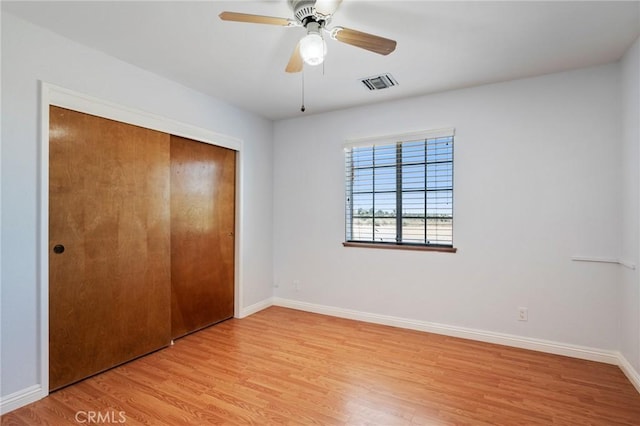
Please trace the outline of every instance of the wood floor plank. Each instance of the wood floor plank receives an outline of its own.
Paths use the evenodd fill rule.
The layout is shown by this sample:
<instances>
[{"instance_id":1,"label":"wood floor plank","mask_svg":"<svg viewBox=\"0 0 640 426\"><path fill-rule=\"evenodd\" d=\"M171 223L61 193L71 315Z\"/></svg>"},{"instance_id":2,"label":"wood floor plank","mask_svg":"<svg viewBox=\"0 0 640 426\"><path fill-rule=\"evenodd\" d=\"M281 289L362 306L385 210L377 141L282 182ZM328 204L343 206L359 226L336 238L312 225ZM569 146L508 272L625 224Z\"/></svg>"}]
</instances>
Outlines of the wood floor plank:
<instances>
[{"instance_id":1,"label":"wood floor plank","mask_svg":"<svg viewBox=\"0 0 640 426\"><path fill-rule=\"evenodd\" d=\"M56 425L78 424L77 413L92 412L115 416L122 412L128 425L298 424L351 425L640 425L640 396L618 367L610 365L462 339L347 320L276 307L272 307L242 320L233 319L180 339L172 346L53 393L46 398L2 416L1 425Z\"/></svg>"}]
</instances>

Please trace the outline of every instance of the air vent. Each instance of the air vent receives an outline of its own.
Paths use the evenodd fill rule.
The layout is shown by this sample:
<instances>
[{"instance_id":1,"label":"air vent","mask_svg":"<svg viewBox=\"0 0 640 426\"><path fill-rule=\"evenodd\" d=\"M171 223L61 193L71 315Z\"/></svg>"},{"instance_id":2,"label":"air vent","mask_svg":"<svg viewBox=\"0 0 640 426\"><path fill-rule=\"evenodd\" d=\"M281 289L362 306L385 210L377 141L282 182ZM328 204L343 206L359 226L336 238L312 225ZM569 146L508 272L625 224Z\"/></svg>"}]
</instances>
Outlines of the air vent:
<instances>
[{"instance_id":1,"label":"air vent","mask_svg":"<svg viewBox=\"0 0 640 426\"><path fill-rule=\"evenodd\" d=\"M389 73L381 75L360 79L367 89L372 90L379 90L384 89L398 85L398 83Z\"/></svg>"}]
</instances>

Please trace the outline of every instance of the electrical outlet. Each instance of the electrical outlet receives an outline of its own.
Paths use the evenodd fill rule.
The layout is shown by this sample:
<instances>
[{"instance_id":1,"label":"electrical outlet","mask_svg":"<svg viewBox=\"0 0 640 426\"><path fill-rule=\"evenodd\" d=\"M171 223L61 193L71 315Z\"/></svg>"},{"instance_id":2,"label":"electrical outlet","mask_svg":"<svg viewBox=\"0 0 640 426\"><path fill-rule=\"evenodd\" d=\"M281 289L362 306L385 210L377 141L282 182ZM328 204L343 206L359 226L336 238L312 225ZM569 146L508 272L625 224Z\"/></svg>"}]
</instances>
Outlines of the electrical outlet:
<instances>
[{"instance_id":1,"label":"electrical outlet","mask_svg":"<svg viewBox=\"0 0 640 426\"><path fill-rule=\"evenodd\" d=\"M521 321L528 321L528 308L524 307L519 307L518 310L518 320Z\"/></svg>"},{"instance_id":2,"label":"electrical outlet","mask_svg":"<svg viewBox=\"0 0 640 426\"><path fill-rule=\"evenodd\" d=\"M293 283L292 283L294 291L298 291L300 290L300 286L301 284L300 280L293 280Z\"/></svg>"}]
</instances>

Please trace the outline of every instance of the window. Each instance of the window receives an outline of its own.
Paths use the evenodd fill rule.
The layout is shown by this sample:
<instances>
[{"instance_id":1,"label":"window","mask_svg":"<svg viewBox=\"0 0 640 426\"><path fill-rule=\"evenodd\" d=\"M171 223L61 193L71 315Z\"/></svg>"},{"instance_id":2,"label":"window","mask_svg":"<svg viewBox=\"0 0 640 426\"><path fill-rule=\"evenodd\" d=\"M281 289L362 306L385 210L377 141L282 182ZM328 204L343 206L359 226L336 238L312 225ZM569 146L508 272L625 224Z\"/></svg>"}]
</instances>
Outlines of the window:
<instances>
[{"instance_id":1,"label":"window","mask_svg":"<svg viewBox=\"0 0 640 426\"><path fill-rule=\"evenodd\" d=\"M346 184L346 245L375 245L399 248L428 248L454 251L453 246L453 151L454 133L453 128L402 136L395 138L385 138L350 141L345 146Z\"/></svg>"}]
</instances>

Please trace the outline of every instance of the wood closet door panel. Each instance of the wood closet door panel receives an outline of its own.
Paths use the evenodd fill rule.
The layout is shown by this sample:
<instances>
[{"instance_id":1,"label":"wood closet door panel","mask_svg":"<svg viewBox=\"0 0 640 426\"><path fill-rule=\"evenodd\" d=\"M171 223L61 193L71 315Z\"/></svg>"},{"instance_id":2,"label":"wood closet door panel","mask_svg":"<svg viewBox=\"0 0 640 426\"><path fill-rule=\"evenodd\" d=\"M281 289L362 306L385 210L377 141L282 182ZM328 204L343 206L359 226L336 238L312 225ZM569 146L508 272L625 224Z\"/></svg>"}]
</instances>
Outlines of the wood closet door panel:
<instances>
[{"instance_id":1,"label":"wood closet door panel","mask_svg":"<svg viewBox=\"0 0 640 426\"><path fill-rule=\"evenodd\" d=\"M234 312L235 196L235 151L171 135L171 220L172 336L176 338L215 323L232 317Z\"/></svg>"},{"instance_id":2,"label":"wood closet door panel","mask_svg":"<svg viewBox=\"0 0 640 426\"><path fill-rule=\"evenodd\" d=\"M54 390L162 347L170 343L170 146L170 135L53 106L50 110L49 243L49 276L50 390ZM56 254L53 250L55 245L64 245L64 253Z\"/></svg>"}]
</instances>

